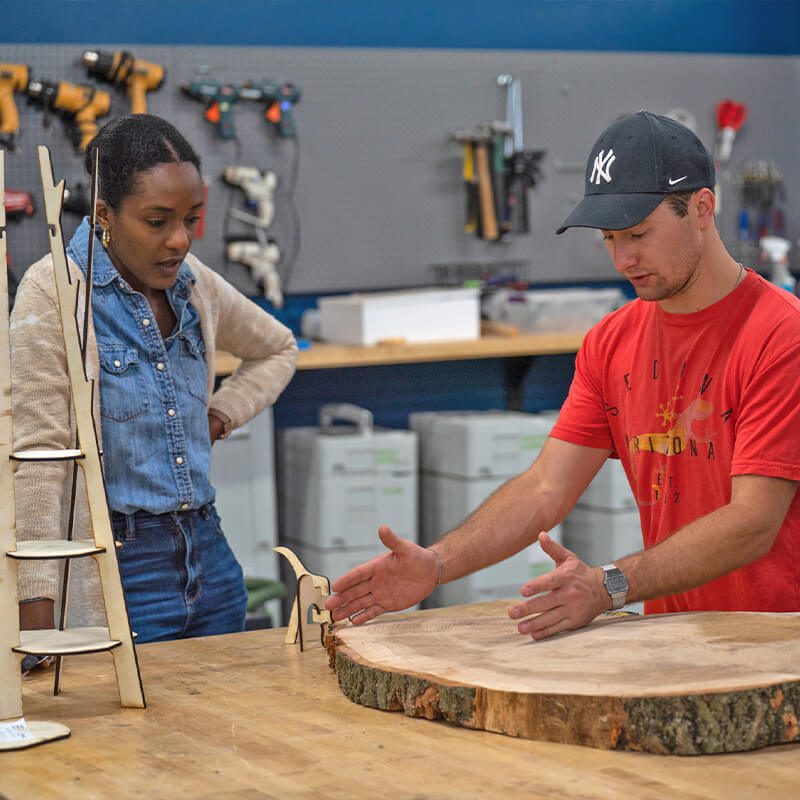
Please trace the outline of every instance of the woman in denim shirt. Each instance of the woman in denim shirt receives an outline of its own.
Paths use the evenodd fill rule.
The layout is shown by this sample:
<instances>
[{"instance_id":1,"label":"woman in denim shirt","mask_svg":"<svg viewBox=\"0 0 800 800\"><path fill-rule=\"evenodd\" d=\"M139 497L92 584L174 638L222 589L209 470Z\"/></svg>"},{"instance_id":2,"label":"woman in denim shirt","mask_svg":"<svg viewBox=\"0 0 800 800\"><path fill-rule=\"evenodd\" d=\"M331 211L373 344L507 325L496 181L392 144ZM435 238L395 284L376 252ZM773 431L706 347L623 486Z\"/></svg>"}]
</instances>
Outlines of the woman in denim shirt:
<instances>
[{"instance_id":1,"label":"woman in denim shirt","mask_svg":"<svg viewBox=\"0 0 800 800\"><path fill-rule=\"evenodd\" d=\"M71 273L83 288L90 235L97 236L93 268L92 311L87 350L87 376L96 380L94 413L103 449L106 486L129 615L139 642L244 630L246 598L242 572L221 530L209 477L211 444L273 403L293 375L297 349L291 332L188 253L204 202L199 157L171 124L153 115L139 114L115 119L102 128L86 149L87 170L97 149L100 153L96 230L84 219L66 249ZM12 359L15 448L71 448L75 432L51 256L30 267L20 284L12 316ZM52 538L54 530L66 531L72 471L64 462L20 466L16 475L18 539ZM19 571L22 628L53 627L58 582L56 561L21 563ZM78 559L72 571L67 625L105 625L96 567L92 559ZM215 352L219 347L243 359L240 367L215 391ZM90 535L84 489L79 484L75 537Z\"/></svg>"}]
</instances>

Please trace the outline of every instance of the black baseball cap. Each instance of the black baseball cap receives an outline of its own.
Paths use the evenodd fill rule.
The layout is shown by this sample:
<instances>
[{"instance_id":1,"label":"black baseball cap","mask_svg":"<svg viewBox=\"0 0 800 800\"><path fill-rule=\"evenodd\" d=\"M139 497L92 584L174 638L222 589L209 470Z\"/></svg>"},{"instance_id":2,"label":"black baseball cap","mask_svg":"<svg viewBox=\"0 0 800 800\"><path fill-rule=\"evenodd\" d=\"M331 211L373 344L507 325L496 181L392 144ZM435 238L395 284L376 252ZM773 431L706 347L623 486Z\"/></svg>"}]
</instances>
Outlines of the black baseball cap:
<instances>
[{"instance_id":1,"label":"black baseball cap","mask_svg":"<svg viewBox=\"0 0 800 800\"><path fill-rule=\"evenodd\" d=\"M609 230L622 230L636 225L648 216L669 193L713 187L715 183L713 158L700 140L689 128L670 118L643 111L616 120L596 141L587 162L584 198L556 231L558 235L571 227L585 227Z\"/></svg>"}]
</instances>

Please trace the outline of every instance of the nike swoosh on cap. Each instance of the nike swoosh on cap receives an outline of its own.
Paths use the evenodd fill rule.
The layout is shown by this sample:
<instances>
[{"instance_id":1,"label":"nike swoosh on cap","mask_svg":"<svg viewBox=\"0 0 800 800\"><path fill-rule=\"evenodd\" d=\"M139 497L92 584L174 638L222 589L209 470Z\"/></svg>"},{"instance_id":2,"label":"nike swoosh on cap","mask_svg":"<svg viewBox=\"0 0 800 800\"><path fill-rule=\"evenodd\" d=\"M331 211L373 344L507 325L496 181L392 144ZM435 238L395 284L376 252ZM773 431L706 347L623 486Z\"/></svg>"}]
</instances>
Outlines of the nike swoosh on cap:
<instances>
[{"instance_id":1,"label":"nike swoosh on cap","mask_svg":"<svg viewBox=\"0 0 800 800\"><path fill-rule=\"evenodd\" d=\"M683 177L676 179L669 179L668 182L670 186L676 185L684 180L688 177L688 175L684 175Z\"/></svg>"}]
</instances>

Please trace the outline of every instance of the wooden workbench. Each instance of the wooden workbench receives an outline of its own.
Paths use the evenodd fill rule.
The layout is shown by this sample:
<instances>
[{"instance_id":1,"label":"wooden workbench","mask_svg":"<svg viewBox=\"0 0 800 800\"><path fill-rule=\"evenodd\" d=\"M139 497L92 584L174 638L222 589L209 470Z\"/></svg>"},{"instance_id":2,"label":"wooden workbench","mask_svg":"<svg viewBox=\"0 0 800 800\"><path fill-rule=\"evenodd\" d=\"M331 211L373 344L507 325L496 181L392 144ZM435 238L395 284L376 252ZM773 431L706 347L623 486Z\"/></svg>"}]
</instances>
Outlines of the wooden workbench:
<instances>
[{"instance_id":1,"label":"wooden workbench","mask_svg":"<svg viewBox=\"0 0 800 800\"><path fill-rule=\"evenodd\" d=\"M585 333L528 334L518 333L511 335L484 335L476 340L447 341L416 344L391 343L369 346L343 345L315 341L310 348L299 351L296 369L301 370L417 363L439 361L563 354L577 351ZM217 352L216 370L218 375L230 374L241 361L227 353Z\"/></svg>"},{"instance_id":2,"label":"wooden workbench","mask_svg":"<svg viewBox=\"0 0 800 800\"><path fill-rule=\"evenodd\" d=\"M740 754L690 757L670 757L543 743L465 729L354 705L342 695L322 649L303 653L283 643L284 629L143 645L137 647L148 705L145 710L120 708L109 654L70 657L65 664L62 696L52 697L52 672L26 680L24 687L25 718L66 722L73 732L70 738L26 750L0 753L0 796L9 800L142 797L155 800L259 800L307 797L321 798L593 798L656 800L667 798L797 798L800 785L800 745L788 745ZM460 613L496 612L502 602L459 608Z\"/></svg>"}]
</instances>

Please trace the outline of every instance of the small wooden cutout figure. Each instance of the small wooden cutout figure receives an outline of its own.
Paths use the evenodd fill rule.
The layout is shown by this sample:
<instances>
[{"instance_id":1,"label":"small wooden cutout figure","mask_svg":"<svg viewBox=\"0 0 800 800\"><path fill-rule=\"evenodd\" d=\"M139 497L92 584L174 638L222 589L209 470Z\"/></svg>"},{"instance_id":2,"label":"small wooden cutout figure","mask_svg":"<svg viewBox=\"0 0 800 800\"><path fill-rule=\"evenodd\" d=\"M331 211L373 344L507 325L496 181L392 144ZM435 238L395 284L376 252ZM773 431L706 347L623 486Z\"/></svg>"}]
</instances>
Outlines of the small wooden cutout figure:
<instances>
[{"instance_id":1,"label":"small wooden cutout figure","mask_svg":"<svg viewBox=\"0 0 800 800\"><path fill-rule=\"evenodd\" d=\"M292 607L285 640L285 644L293 644L299 640L301 652L317 637L311 632L308 616L310 608L312 621L320 625L320 642L324 624L332 624L331 614L324 606L324 600L330 593L330 583L327 577L310 573L291 549L280 546L272 549L287 559L294 570L297 580L297 594Z\"/></svg>"}]
</instances>

